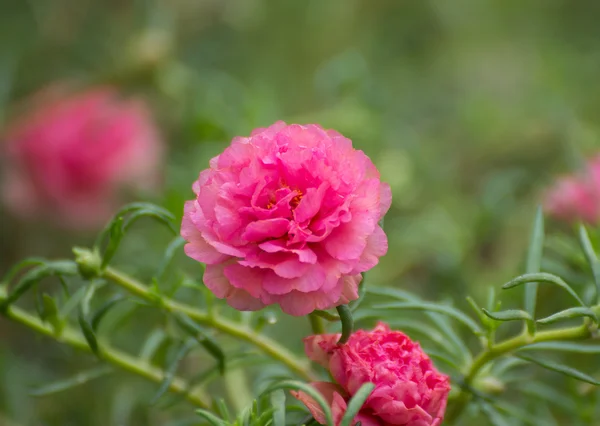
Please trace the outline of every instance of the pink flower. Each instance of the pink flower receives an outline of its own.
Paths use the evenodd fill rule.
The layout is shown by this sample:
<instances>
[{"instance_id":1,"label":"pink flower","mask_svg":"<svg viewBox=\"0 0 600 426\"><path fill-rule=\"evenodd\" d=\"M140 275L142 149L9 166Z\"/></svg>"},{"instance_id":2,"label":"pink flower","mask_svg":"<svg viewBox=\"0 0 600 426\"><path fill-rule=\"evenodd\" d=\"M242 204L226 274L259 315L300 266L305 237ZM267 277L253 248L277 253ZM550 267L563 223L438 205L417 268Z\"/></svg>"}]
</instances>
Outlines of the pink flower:
<instances>
[{"instance_id":1,"label":"pink flower","mask_svg":"<svg viewBox=\"0 0 600 426\"><path fill-rule=\"evenodd\" d=\"M118 93L110 88L100 88L77 94L68 94L62 89L52 88L37 95L32 102L32 110L11 126L3 137L6 143L2 152L5 162L2 186L2 195L6 205L14 212L22 217L54 220L65 226L73 228L94 228L102 225L123 200L117 193L120 188L150 189L158 183L157 168L162 150L157 134L146 107L141 101L121 99Z\"/></svg>"},{"instance_id":2,"label":"pink flower","mask_svg":"<svg viewBox=\"0 0 600 426\"><path fill-rule=\"evenodd\" d=\"M347 402L363 384L371 382L375 387L352 424L360 421L363 426L438 426L442 422L450 389L449 378L437 371L428 356L423 352L418 343L411 341L409 337L398 331L391 331L387 324L379 323L373 331L359 330L352 335L346 344L337 345L340 334L316 335L304 339L306 353L310 359L322 365L329 370L337 384L324 382L312 383L331 405L332 412L336 426L340 422L346 409ZM325 418L321 408L313 399L303 392L294 392L294 395L308 407L316 421L325 425Z\"/></svg>"},{"instance_id":3,"label":"pink flower","mask_svg":"<svg viewBox=\"0 0 600 426\"><path fill-rule=\"evenodd\" d=\"M585 171L579 175L575 176L566 176L558 179L554 186L546 193L545 200L545 208L551 215L561 220L572 222L579 220L592 224L597 224L600 219L600 155L588 161Z\"/></svg>"},{"instance_id":4,"label":"pink flower","mask_svg":"<svg viewBox=\"0 0 600 426\"><path fill-rule=\"evenodd\" d=\"M387 238L378 223L391 205L391 192L388 185L380 182L379 173L369 158L361 151L353 149L350 140L331 130L325 130L317 125L288 125L278 122L268 128L254 130L250 137L236 137L224 152L210 161L210 168L201 172L193 187L197 199L186 202L181 233L188 243L184 248L188 256L207 265L204 276L205 285L219 298L226 298L230 305L240 310L257 310L269 304L279 304L285 313L304 316L316 309L327 309L356 299L361 273L373 267L387 251Z\"/></svg>"}]
</instances>

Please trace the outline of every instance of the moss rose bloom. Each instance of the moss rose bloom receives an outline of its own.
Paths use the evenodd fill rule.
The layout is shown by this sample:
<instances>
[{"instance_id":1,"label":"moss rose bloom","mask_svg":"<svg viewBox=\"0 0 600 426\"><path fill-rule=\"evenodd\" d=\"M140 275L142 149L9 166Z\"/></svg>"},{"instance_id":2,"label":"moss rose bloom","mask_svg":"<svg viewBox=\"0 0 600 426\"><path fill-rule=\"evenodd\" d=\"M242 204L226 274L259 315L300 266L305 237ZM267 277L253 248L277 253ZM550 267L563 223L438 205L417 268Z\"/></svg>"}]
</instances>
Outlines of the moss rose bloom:
<instances>
[{"instance_id":1,"label":"moss rose bloom","mask_svg":"<svg viewBox=\"0 0 600 426\"><path fill-rule=\"evenodd\" d=\"M69 228L95 228L101 226L124 200L119 194L120 189L151 189L159 183L157 171L162 149L154 124L146 107L140 100L124 99L111 87L101 87L77 93L70 92L66 87L55 86L38 93L29 103L30 109L3 133L2 157L4 161L2 187L2 197L8 208L21 217L39 220L49 219Z\"/></svg>"},{"instance_id":2,"label":"moss rose bloom","mask_svg":"<svg viewBox=\"0 0 600 426\"><path fill-rule=\"evenodd\" d=\"M577 175L569 176L564 176L558 179L554 186L546 193L545 204L546 211L552 216L560 220L568 222L575 222L579 220L592 224L597 224L600 220L600 155L588 161L583 172Z\"/></svg>"},{"instance_id":3,"label":"moss rose bloom","mask_svg":"<svg viewBox=\"0 0 600 426\"><path fill-rule=\"evenodd\" d=\"M363 426L386 426L390 425L415 426L438 426L442 422L450 389L449 378L437 371L429 358L416 342L411 341L409 337L398 331L391 331L387 324L380 323L371 331L359 330L350 337L347 343L338 345L340 334L317 335L304 338L306 353L310 359L322 365L329 370L336 383L321 382L313 383L314 387L319 390L330 404L335 423L338 425L347 407L347 402L363 384L372 382L375 386L353 423L360 421ZM294 395L306 405L319 423L325 424L325 417L319 405L305 393L295 391Z\"/></svg>"},{"instance_id":4,"label":"moss rose bloom","mask_svg":"<svg viewBox=\"0 0 600 426\"><path fill-rule=\"evenodd\" d=\"M378 223L391 205L390 187L380 181L379 173L369 158L361 151L353 149L351 141L334 131L324 129L317 125L287 125L282 121L267 128L255 129L249 137L236 137L224 152L210 161L210 168L201 172L193 187L196 199L186 202L181 232L186 241L185 252L192 258L207 265L204 275L204 283L218 298L226 298L229 304L238 310L257 310L269 304L279 304L284 312L293 315L305 315L316 309L328 309L355 299L362 272L372 268L387 251L387 238Z\"/></svg>"}]
</instances>

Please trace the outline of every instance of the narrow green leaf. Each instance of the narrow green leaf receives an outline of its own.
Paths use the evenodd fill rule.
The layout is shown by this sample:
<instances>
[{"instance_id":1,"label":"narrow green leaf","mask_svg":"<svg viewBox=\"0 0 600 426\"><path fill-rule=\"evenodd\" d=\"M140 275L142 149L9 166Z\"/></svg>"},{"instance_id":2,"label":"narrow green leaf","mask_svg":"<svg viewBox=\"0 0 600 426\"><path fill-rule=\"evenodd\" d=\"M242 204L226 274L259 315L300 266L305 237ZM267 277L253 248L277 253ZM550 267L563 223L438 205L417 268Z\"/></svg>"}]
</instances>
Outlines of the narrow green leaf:
<instances>
[{"instance_id":1,"label":"narrow green leaf","mask_svg":"<svg viewBox=\"0 0 600 426\"><path fill-rule=\"evenodd\" d=\"M487 316L492 319L498 321L514 321L516 320L525 321L529 330L530 334L535 331L535 324L532 317L526 311L514 309L510 310L506 310L497 312L491 312L484 308L482 308L482 312Z\"/></svg>"},{"instance_id":2,"label":"narrow green leaf","mask_svg":"<svg viewBox=\"0 0 600 426\"><path fill-rule=\"evenodd\" d=\"M219 399L216 403L217 407L217 411L226 422L229 423L231 418L228 408L224 400L225 399Z\"/></svg>"},{"instance_id":3,"label":"narrow green leaf","mask_svg":"<svg viewBox=\"0 0 600 426\"><path fill-rule=\"evenodd\" d=\"M310 385L302 382L289 380L286 380L275 384L268 388L264 393L272 392L279 389L284 389L303 392L315 400L322 410L328 426L334 426L333 416L329 405L320 392Z\"/></svg>"},{"instance_id":4,"label":"narrow green leaf","mask_svg":"<svg viewBox=\"0 0 600 426\"><path fill-rule=\"evenodd\" d=\"M405 301L421 301L421 299L416 295L405 290L400 289L396 288L386 287L370 287L366 289L366 293L371 295L402 300Z\"/></svg>"},{"instance_id":5,"label":"narrow green leaf","mask_svg":"<svg viewBox=\"0 0 600 426\"><path fill-rule=\"evenodd\" d=\"M460 337L446 318L440 314L430 312L426 314L435 324L441 333L445 336L450 344L445 346L454 348L456 349L452 352L461 359L465 364L469 364L472 360L472 355L467 345Z\"/></svg>"},{"instance_id":6,"label":"narrow green leaf","mask_svg":"<svg viewBox=\"0 0 600 426\"><path fill-rule=\"evenodd\" d=\"M530 238L530 242L528 251L526 269L526 273L536 273L540 271L542 257L543 253L544 237L544 221L542 208L540 205L537 210ZM525 288L525 309L533 319L535 316L537 293L537 283L533 282Z\"/></svg>"},{"instance_id":7,"label":"narrow green leaf","mask_svg":"<svg viewBox=\"0 0 600 426\"><path fill-rule=\"evenodd\" d=\"M354 322L350 308L346 305L342 305L335 307L338 313L341 321L342 328L342 332L338 344L346 343L353 332L354 326Z\"/></svg>"},{"instance_id":8,"label":"narrow green leaf","mask_svg":"<svg viewBox=\"0 0 600 426\"><path fill-rule=\"evenodd\" d=\"M150 211L169 219L174 223L174 216L167 210L151 203L143 202L134 202L126 205L119 210L113 217L98 236L94 245L94 247L98 250L115 227L121 229L125 216L140 210ZM116 222L120 222L117 227Z\"/></svg>"},{"instance_id":9,"label":"narrow green leaf","mask_svg":"<svg viewBox=\"0 0 600 426\"><path fill-rule=\"evenodd\" d=\"M466 299L468 303L478 317L480 321L483 325L487 327L488 326L490 322L487 316L482 312L482 308L479 307L476 302L471 296L467 296Z\"/></svg>"},{"instance_id":10,"label":"narrow green leaf","mask_svg":"<svg viewBox=\"0 0 600 426\"><path fill-rule=\"evenodd\" d=\"M225 371L225 354L217 342L208 335L204 329L186 315L178 313L173 315L180 327L196 339L196 341L202 345L206 351L210 353L217 361L219 370L223 375Z\"/></svg>"},{"instance_id":11,"label":"narrow green leaf","mask_svg":"<svg viewBox=\"0 0 600 426\"><path fill-rule=\"evenodd\" d=\"M139 219L144 217L148 217L153 219L167 226L167 228L175 235L179 234L174 224L174 217L171 213L164 209L157 210L156 207L152 209L140 209L136 211L129 214L123 225L123 232L128 231L131 226Z\"/></svg>"},{"instance_id":12,"label":"narrow green leaf","mask_svg":"<svg viewBox=\"0 0 600 426\"><path fill-rule=\"evenodd\" d=\"M131 203L120 210L113 218L101 233L98 238L95 245L95 250L100 251L100 247L104 240L108 238L108 242L102 256L101 268L105 268L109 264L116 252L126 231L140 218L145 217L150 217L164 224L175 234L177 234L177 230L174 224L174 216L167 210L161 207L148 203Z\"/></svg>"},{"instance_id":13,"label":"narrow green leaf","mask_svg":"<svg viewBox=\"0 0 600 426\"><path fill-rule=\"evenodd\" d=\"M44 264L48 262L46 259L37 257L31 257L23 260L18 263L10 268L3 278L2 283L10 284L16 275L23 269L27 267L36 265L40 265Z\"/></svg>"},{"instance_id":14,"label":"narrow green leaf","mask_svg":"<svg viewBox=\"0 0 600 426\"><path fill-rule=\"evenodd\" d=\"M165 371L165 375L163 381L160 386L157 392L154 396L150 402L150 405L154 405L163 395L169 388L175 376L178 367L180 363L190 351L198 343L193 339L188 339L182 344L169 364Z\"/></svg>"},{"instance_id":15,"label":"narrow green leaf","mask_svg":"<svg viewBox=\"0 0 600 426\"><path fill-rule=\"evenodd\" d=\"M98 280L93 280L87 285L86 290L82 299L81 304L81 310L84 316L88 317L90 310L90 304L93 297L97 288L98 288L102 285L102 281Z\"/></svg>"},{"instance_id":16,"label":"narrow green leaf","mask_svg":"<svg viewBox=\"0 0 600 426\"><path fill-rule=\"evenodd\" d=\"M154 355L164 342L170 338L162 329L159 328L152 331L142 347L139 354L140 359L144 361L150 362L154 356Z\"/></svg>"},{"instance_id":17,"label":"narrow green leaf","mask_svg":"<svg viewBox=\"0 0 600 426\"><path fill-rule=\"evenodd\" d=\"M512 426L512 424L500 413L491 405L483 400L479 399L477 402L481 410L485 415L493 426Z\"/></svg>"},{"instance_id":18,"label":"narrow green leaf","mask_svg":"<svg viewBox=\"0 0 600 426\"><path fill-rule=\"evenodd\" d=\"M554 342L544 342L536 343L519 348L518 351L534 350L547 351L570 352L585 354L600 354L600 344L579 343L563 341L556 341Z\"/></svg>"},{"instance_id":19,"label":"narrow green leaf","mask_svg":"<svg viewBox=\"0 0 600 426\"><path fill-rule=\"evenodd\" d=\"M43 294L42 299L44 310L44 316L43 320L49 323L53 328L56 335L60 335L63 329L65 324L64 320L60 317L59 310L56 301L52 297L47 294Z\"/></svg>"},{"instance_id":20,"label":"narrow green leaf","mask_svg":"<svg viewBox=\"0 0 600 426\"><path fill-rule=\"evenodd\" d=\"M424 349L428 356L433 359L440 361L459 372L461 371L462 367L457 361L450 357L446 354L442 352L430 348L426 348L426 350Z\"/></svg>"},{"instance_id":21,"label":"narrow green leaf","mask_svg":"<svg viewBox=\"0 0 600 426\"><path fill-rule=\"evenodd\" d=\"M574 307L559 312L542 319L537 320L538 323L543 324L550 324L561 320L574 318L587 317L591 318L595 323L598 323L598 318L595 312L591 308L583 307Z\"/></svg>"},{"instance_id":22,"label":"narrow green leaf","mask_svg":"<svg viewBox=\"0 0 600 426\"><path fill-rule=\"evenodd\" d=\"M235 358L231 355L228 356L228 368L230 369L243 368L253 366L269 364L269 359L263 356L245 353L246 354L239 354L240 358ZM188 382L188 387L193 387L201 385L206 385L217 378L222 376L218 370L218 369L211 368L203 371L191 378Z\"/></svg>"},{"instance_id":23,"label":"narrow green leaf","mask_svg":"<svg viewBox=\"0 0 600 426\"><path fill-rule=\"evenodd\" d=\"M347 409L340 423L340 426L351 426L354 419L375 387L374 383L364 383L352 397L348 404Z\"/></svg>"},{"instance_id":24,"label":"narrow green leaf","mask_svg":"<svg viewBox=\"0 0 600 426\"><path fill-rule=\"evenodd\" d=\"M62 275L57 275L57 278L59 281L63 290L63 293L66 298L70 297L70 292L66 281Z\"/></svg>"},{"instance_id":25,"label":"narrow green leaf","mask_svg":"<svg viewBox=\"0 0 600 426\"><path fill-rule=\"evenodd\" d=\"M80 304L82 300L86 293L87 289L85 286L81 286L63 305L60 312L60 316L63 318L67 318Z\"/></svg>"},{"instance_id":26,"label":"narrow green leaf","mask_svg":"<svg viewBox=\"0 0 600 426\"><path fill-rule=\"evenodd\" d=\"M38 290L38 286L34 286L33 288L34 296L34 302L35 308L39 318L43 320L44 320L45 316L43 301L42 297L43 293L39 291Z\"/></svg>"},{"instance_id":27,"label":"narrow green leaf","mask_svg":"<svg viewBox=\"0 0 600 426\"><path fill-rule=\"evenodd\" d=\"M123 217L116 217L111 223L108 233L109 238L108 243L104 252L102 256L101 269L103 269L109 264L116 252L120 244L124 234L122 229L124 220Z\"/></svg>"},{"instance_id":28,"label":"narrow green leaf","mask_svg":"<svg viewBox=\"0 0 600 426\"><path fill-rule=\"evenodd\" d=\"M520 367L524 365L528 365L526 361L520 359L513 356L509 356L496 360L493 364L491 370L493 376L498 377L502 377L510 371L515 368Z\"/></svg>"},{"instance_id":29,"label":"narrow green leaf","mask_svg":"<svg viewBox=\"0 0 600 426\"><path fill-rule=\"evenodd\" d=\"M563 280L559 277L548 273L531 273L529 274L525 274L515 278L502 286L503 289L509 289L520 285L540 282L553 284L559 286L570 294L580 305L585 306L584 302L579 297L575 291Z\"/></svg>"},{"instance_id":30,"label":"narrow green leaf","mask_svg":"<svg viewBox=\"0 0 600 426\"><path fill-rule=\"evenodd\" d=\"M285 394L283 390L276 390L270 394L270 400L271 404L274 409L272 419L273 417L273 426L286 426L286 408L285 406L286 398Z\"/></svg>"},{"instance_id":31,"label":"narrow green leaf","mask_svg":"<svg viewBox=\"0 0 600 426\"><path fill-rule=\"evenodd\" d=\"M549 361L542 360L537 357L535 358L522 355L515 355L518 357L525 360L538 365L546 369L554 371L568 376L578 380L592 384L596 386L600 386L600 382L594 378L582 372L571 367Z\"/></svg>"},{"instance_id":32,"label":"narrow green leaf","mask_svg":"<svg viewBox=\"0 0 600 426\"><path fill-rule=\"evenodd\" d=\"M94 330L82 311L80 310L78 318L78 322L85 339L87 342L90 348L94 354L100 357L99 349L97 339Z\"/></svg>"},{"instance_id":33,"label":"narrow green leaf","mask_svg":"<svg viewBox=\"0 0 600 426\"><path fill-rule=\"evenodd\" d=\"M98 308L95 313L91 317L91 325L93 330L96 331L98 328L101 321L111 308L115 306L119 302L126 299L123 295L115 295Z\"/></svg>"},{"instance_id":34,"label":"narrow green leaf","mask_svg":"<svg viewBox=\"0 0 600 426\"><path fill-rule=\"evenodd\" d=\"M522 406L508 403L506 401L499 399L492 401L496 408L509 416L509 418L522 421L525 425L536 426L540 426L540 419L533 415L531 413L528 409L524 409Z\"/></svg>"},{"instance_id":35,"label":"narrow green leaf","mask_svg":"<svg viewBox=\"0 0 600 426\"><path fill-rule=\"evenodd\" d=\"M494 286L490 286L488 289L488 295L486 303L486 308L490 311L498 310L496 308L497 305L496 300L496 290Z\"/></svg>"},{"instance_id":36,"label":"narrow green leaf","mask_svg":"<svg viewBox=\"0 0 600 426\"><path fill-rule=\"evenodd\" d=\"M44 396L68 390L86 383L97 378L104 376L114 371L114 369L110 366L101 366L90 370L79 373L72 377L39 387L29 392L29 395L37 397Z\"/></svg>"},{"instance_id":37,"label":"narrow green leaf","mask_svg":"<svg viewBox=\"0 0 600 426\"><path fill-rule=\"evenodd\" d=\"M430 312L434 312L446 315L458 321L468 327L474 334L479 335L483 333L482 329L468 316L459 310L446 305L424 302L419 303L415 302L396 302L394 303L382 304L373 306L374 309L379 309L418 310Z\"/></svg>"},{"instance_id":38,"label":"narrow green leaf","mask_svg":"<svg viewBox=\"0 0 600 426\"><path fill-rule=\"evenodd\" d=\"M0 304L0 311L5 310L9 306L16 301L28 290L38 283L44 278L53 276L64 275L77 275L77 265L71 261L48 261L31 269L23 275L14 288Z\"/></svg>"},{"instance_id":39,"label":"narrow green leaf","mask_svg":"<svg viewBox=\"0 0 600 426\"><path fill-rule=\"evenodd\" d=\"M595 284L595 300L600 301L600 263L598 259L597 255L592 244L585 226L581 224L579 230L580 243L587 261L591 268Z\"/></svg>"},{"instance_id":40,"label":"narrow green leaf","mask_svg":"<svg viewBox=\"0 0 600 426\"><path fill-rule=\"evenodd\" d=\"M205 420L212 426L227 426L227 423L210 412L206 410L198 409L200 410L196 410L196 414L201 417Z\"/></svg>"},{"instance_id":41,"label":"narrow green leaf","mask_svg":"<svg viewBox=\"0 0 600 426\"><path fill-rule=\"evenodd\" d=\"M559 406L565 410L570 411L575 411L578 405L574 402L573 397L566 392L562 392L558 389L543 383L533 381L529 381L519 386L520 391L546 401L554 406Z\"/></svg>"},{"instance_id":42,"label":"narrow green leaf","mask_svg":"<svg viewBox=\"0 0 600 426\"><path fill-rule=\"evenodd\" d=\"M264 411L263 411L257 419L252 421L251 425L254 426L268 426L272 424L273 424L273 415L275 411L276 410L272 407L268 409Z\"/></svg>"},{"instance_id":43,"label":"narrow green leaf","mask_svg":"<svg viewBox=\"0 0 600 426\"><path fill-rule=\"evenodd\" d=\"M249 421L251 417L252 413L251 412L252 408L253 407L249 406L241 410L238 415L235 422L235 426L249 426Z\"/></svg>"},{"instance_id":44,"label":"narrow green leaf","mask_svg":"<svg viewBox=\"0 0 600 426\"><path fill-rule=\"evenodd\" d=\"M182 247L183 247L186 242L181 236L177 236L170 242L165 251L165 253L156 273L156 277L158 281L162 281L164 278L166 272L174 257L176 252Z\"/></svg>"}]
</instances>

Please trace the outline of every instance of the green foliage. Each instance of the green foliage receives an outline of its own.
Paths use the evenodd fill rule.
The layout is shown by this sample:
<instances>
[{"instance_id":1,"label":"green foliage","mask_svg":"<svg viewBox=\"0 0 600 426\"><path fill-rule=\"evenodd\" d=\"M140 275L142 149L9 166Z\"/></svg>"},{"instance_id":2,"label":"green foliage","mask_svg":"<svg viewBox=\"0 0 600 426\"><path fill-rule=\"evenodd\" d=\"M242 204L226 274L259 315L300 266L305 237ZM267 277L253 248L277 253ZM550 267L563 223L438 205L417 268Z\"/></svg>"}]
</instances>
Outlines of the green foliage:
<instances>
[{"instance_id":1,"label":"green foliage","mask_svg":"<svg viewBox=\"0 0 600 426\"><path fill-rule=\"evenodd\" d=\"M502 286L503 289L510 289L525 284L534 285L538 282L553 284L562 288L570 294L580 305L585 306L585 304L573 289L561 278L552 274L544 273L533 273L531 274L525 274L515 278Z\"/></svg>"},{"instance_id":2,"label":"green foliage","mask_svg":"<svg viewBox=\"0 0 600 426\"><path fill-rule=\"evenodd\" d=\"M196 340L199 344L203 346L205 350L217 360L219 372L224 375L226 358L224 351L215 340L208 335L199 325L190 319L187 315L180 313L173 315L180 326Z\"/></svg>"},{"instance_id":3,"label":"green foliage","mask_svg":"<svg viewBox=\"0 0 600 426\"><path fill-rule=\"evenodd\" d=\"M153 219L167 226L176 236L178 232L173 214L161 207L149 203L135 202L127 205L120 209L99 235L95 245L94 252L101 252L102 261L100 267L103 269L108 265L115 254L123 238L132 225L141 218L146 217ZM106 245L103 251L101 249L106 240ZM173 250L168 248L167 255Z\"/></svg>"},{"instance_id":4,"label":"green foliage","mask_svg":"<svg viewBox=\"0 0 600 426\"><path fill-rule=\"evenodd\" d=\"M197 344L196 339L188 339L182 343L166 367L163 380L159 388L149 404L155 404L168 390L175 377L178 368L180 363Z\"/></svg>"},{"instance_id":5,"label":"green foliage","mask_svg":"<svg viewBox=\"0 0 600 426\"><path fill-rule=\"evenodd\" d=\"M496 321L504 322L505 321L513 321L517 320L521 321L525 321L529 332L532 335L535 331L535 323L533 319L529 313L525 311L516 309L495 312L491 312L484 308L482 308L482 312L488 317Z\"/></svg>"},{"instance_id":6,"label":"green foliage","mask_svg":"<svg viewBox=\"0 0 600 426\"><path fill-rule=\"evenodd\" d=\"M100 366L90 370L81 372L72 377L65 379L39 387L30 391L31 396L39 397L46 396L59 392L66 391L78 386L84 385L90 381L104 376L114 372L114 368L106 365Z\"/></svg>"},{"instance_id":7,"label":"green foliage","mask_svg":"<svg viewBox=\"0 0 600 426\"><path fill-rule=\"evenodd\" d=\"M585 307L573 307L556 313L549 316L545 318L537 320L538 324L550 324L561 320L573 318L587 317L591 319L596 323L598 323L598 318L596 313L593 309Z\"/></svg>"},{"instance_id":8,"label":"green foliage","mask_svg":"<svg viewBox=\"0 0 600 426\"><path fill-rule=\"evenodd\" d=\"M372 383L365 383L358 389L351 399L348 404L347 409L340 423L340 426L352 426L352 422L362 407L367 398L368 398L376 386Z\"/></svg>"},{"instance_id":9,"label":"green foliage","mask_svg":"<svg viewBox=\"0 0 600 426\"><path fill-rule=\"evenodd\" d=\"M15 302L27 291L38 284L43 279L49 277L73 276L77 274L77 265L71 261L35 261L36 266L25 273L17 283L12 290L8 291L7 295L0 303L0 310L5 311L11 304ZM33 263L29 260L18 265L20 269ZM18 271L8 273L8 279L13 277ZM7 285L10 282L6 281Z\"/></svg>"},{"instance_id":10,"label":"green foliage","mask_svg":"<svg viewBox=\"0 0 600 426\"><path fill-rule=\"evenodd\" d=\"M548 361L543 360L537 357L532 357L521 355L517 355L522 359L538 365L546 369L554 371L559 373L564 374L575 379L592 384L598 386L600 385L600 381L597 380L592 377L573 368L560 364Z\"/></svg>"},{"instance_id":11,"label":"green foliage","mask_svg":"<svg viewBox=\"0 0 600 426\"><path fill-rule=\"evenodd\" d=\"M542 259L544 242L544 222L542 208L540 205L537 210L533 227L530 239L530 244L527 257L526 273L535 273L540 271ZM537 283L533 283L525 288L525 309L531 317L535 316L537 295Z\"/></svg>"},{"instance_id":12,"label":"green foliage","mask_svg":"<svg viewBox=\"0 0 600 426\"><path fill-rule=\"evenodd\" d=\"M600 302L600 264L586 228L582 225L580 225L579 230L579 235L580 243L582 247L586 259L589 265L592 272L595 284L595 298L596 302Z\"/></svg>"}]
</instances>

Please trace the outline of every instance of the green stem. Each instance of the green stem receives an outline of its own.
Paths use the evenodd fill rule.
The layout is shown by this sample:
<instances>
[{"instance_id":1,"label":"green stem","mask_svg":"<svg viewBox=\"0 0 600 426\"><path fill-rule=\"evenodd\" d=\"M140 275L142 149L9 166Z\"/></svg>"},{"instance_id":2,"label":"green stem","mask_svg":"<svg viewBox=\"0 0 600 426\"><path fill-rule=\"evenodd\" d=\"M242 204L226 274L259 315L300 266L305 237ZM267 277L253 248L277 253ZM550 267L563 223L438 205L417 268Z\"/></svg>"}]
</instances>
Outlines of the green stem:
<instances>
[{"instance_id":1,"label":"green stem","mask_svg":"<svg viewBox=\"0 0 600 426\"><path fill-rule=\"evenodd\" d=\"M313 312L313 313L309 314L309 319L312 331L315 334L325 334L325 329L324 324L321 317L317 314Z\"/></svg>"},{"instance_id":2,"label":"green stem","mask_svg":"<svg viewBox=\"0 0 600 426\"><path fill-rule=\"evenodd\" d=\"M340 317L342 327L342 331L341 336L338 342L340 344L346 343L353 332L354 327L354 323L352 313L347 305L341 305L336 307L337 312Z\"/></svg>"},{"instance_id":3,"label":"green stem","mask_svg":"<svg viewBox=\"0 0 600 426\"><path fill-rule=\"evenodd\" d=\"M37 332L52 338L57 341L83 351L91 352L89 345L76 329L66 326L60 335L56 334L53 328L36 317L17 307L12 306L3 314L8 318L25 326ZM100 342L101 352L103 360L120 368L156 383L163 383L165 372L147 362ZM197 407L210 408L211 398L200 388L189 389L188 385L182 378L174 377L169 386L169 390L174 393L185 394L186 399Z\"/></svg>"},{"instance_id":4,"label":"green stem","mask_svg":"<svg viewBox=\"0 0 600 426\"><path fill-rule=\"evenodd\" d=\"M167 311L182 313L201 324L207 325L226 334L247 342L255 346L274 359L285 365L304 379L311 381L316 379L307 361L300 359L287 349L268 337L257 333L245 326L216 315L210 315L206 312L151 292L141 283L114 268L108 267L101 274L136 296L159 305Z\"/></svg>"},{"instance_id":5,"label":"green stem","mask_svg":"<svg viewBox=\"0 0 600 426\"><path fill-rule=\"evenodd\" d=\"M580 326L539 332L534 335L529 334L526 330L519 335L500 343L493 345L489 348L481 352L474 360L464 378L464 382L463 386L466 388L472 383L481 369L491 361L501 356L531 344L550 341L578 340L588 338L591 334L588 323L585 323ZM470 399L470 394L462 390L457 398L453 408L448 413L445 420L451 423L457 419L467 404Z\"/></svg>"}]
</instances>

